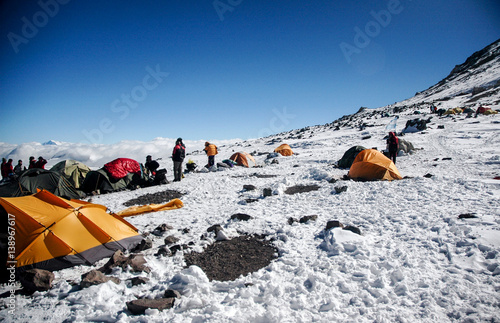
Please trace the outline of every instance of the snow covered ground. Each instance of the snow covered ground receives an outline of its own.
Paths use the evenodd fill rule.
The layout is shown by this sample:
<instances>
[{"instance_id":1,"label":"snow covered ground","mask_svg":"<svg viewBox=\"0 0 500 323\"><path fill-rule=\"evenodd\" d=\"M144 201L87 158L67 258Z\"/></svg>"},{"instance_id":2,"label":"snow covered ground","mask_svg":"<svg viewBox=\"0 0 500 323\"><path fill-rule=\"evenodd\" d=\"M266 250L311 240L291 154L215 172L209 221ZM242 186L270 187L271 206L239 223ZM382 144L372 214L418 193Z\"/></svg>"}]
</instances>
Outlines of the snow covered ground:
<instances>
[{"instance_id":1,"label":"snow covered ground","mask_svg":"<svg viewBox=\"0 0 500 323\"><path fill-rule=\"evenodd\" d=\"M171 189L187 193L181 199L185 205L181 209L141 215L127 219L142 232L149 232L164 222L175 228L167 233L181 238L180 243L194 243L192 252L199 252L210 242L200 239L209 226L221 224L227 236L234 237L240 232L268 235L280 255L268 267L230 282L210 281L199 267L185 268L182 251L171 257L154 256L165 237L153 237L154 247L143 252L152 270L150 274L116 270L111 274L122 280L118 285L112 282L83 289L79 289L80 276L93 268L81 266L55 272L56 278L53 289L28 296L16 295L16 310L12 316L5 307L7 299L0 299L0 319L8 322L69 321L88 322L500 322L500 181L493 178L500 176L500 117L496 115L467 118L463 115L439 118L435 114L426 131L401 136L419 149L412 154L399 156L396 164L404 180L389 182L359 182L340 180L348 171L332 166L353 145L385 149L385 127L393 117L378 116L364 120L370 126L363 129L345 127L335 131L328 127L311 127L301 132L301 139L285 139L286 134L257 140L219 143L220 152L215 161L221 161L237 151L270 152L282 142L290 145L297 155L278 158L279 164L266 163L266 154L255 157L261 168L235 168L225 171L187 174L183 181L160 186L93 197L92 202L101 204L116 212L126 208L123 203L144 194ZM141 297L158 298L169 288L181 289L182 297L168 310L147 310L145 315L133 316L127 311L126 302ZM361 236L342 229L323 230L330 219L361 228ZM287 196L285 189L293 185L319 184L320 190ZM132 287L125 280L138 275L149 277L149 283ZM288 217L300 218L307 215L319 215L316 221L288 224ZM407 119L429 117L424 115L402 114L396 130L401 131ZM206 164L206 155L195 152L186 157L201 165ZM254 217L249 221L230 221L234 213L244 213ZM120 156L111 156L101 149L93 159L107 161ZM164 157L160 162L172 180L171 161ZM271 188L275 195L263 198L263 188ZM257 191L243 191L244 184L256 185ZM459 219L459 215L473 213L477 218ZM346 192L336 193L335 187L347 186ZM255 177L255 173L277 176L265 178ZM282 141L269 144L270 139L279 137ZM257 198L257 202L245 203L248 198ZM187 147L191 152L204 147L198 147ZM93 266L98 269L106 259Z\"/></svg>"}]
</instances>

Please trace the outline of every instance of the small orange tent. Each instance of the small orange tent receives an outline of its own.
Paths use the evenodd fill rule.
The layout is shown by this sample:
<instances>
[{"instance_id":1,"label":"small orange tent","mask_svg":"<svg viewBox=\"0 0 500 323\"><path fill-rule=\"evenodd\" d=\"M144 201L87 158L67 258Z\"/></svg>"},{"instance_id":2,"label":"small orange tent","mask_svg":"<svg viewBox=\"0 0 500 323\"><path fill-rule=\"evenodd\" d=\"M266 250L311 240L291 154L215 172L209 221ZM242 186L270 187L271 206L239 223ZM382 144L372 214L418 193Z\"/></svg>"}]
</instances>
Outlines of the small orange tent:
<instances>
[{"instance_id":1,"label":"small orange tent","mask_svg":"<svg viewBox=\"0 0 500 323\"><path fill-rule=\"evenodd\" d=\"M8 231L10 236L15 237L15 247L8 249L8 264L15 264L18 271L33 268L45 269L51 271L84 264L90 265L103 258L110 256L117 250L124 250L132 248L142 240L136 228L119 216L107 213L105 206L90 203L78 200L67 200L59 197L47 191L43 190L30 196L7 198L0 198L0 206L8 213L9 224Z\"/></svg>"},{"instance_id":2,"label":"small orange tent","mask_svg":"<svg viewBox=\"0 0 500 323\"><path fill-rule=\"evenodd\" d=\"M245 152L238 152L233 154L229 159L237 163L238 165L246 167L252 167L256 166L256 163L254 157L249 154Z\"/></svg>"},{"instance_id":3,"label":"small orange tent","mask_svg":"<svg viewBox=\"0 0 500 323\"><path fill-rule=\"evenodd\" d=\"M380 152L374 149L365 149L358 154L350 168L348 176L353 179L372 180L386 180L403 179L395 165L392 161Z\"/></svg>"},{"instance_id":4,"label":"small orange tent","mask_svg":"<svg viewBox=\"0 0 500 323\"><path fill-rule=\"evenodd\" d=\"M282 144L274 150L274 152L279 153L283 156L289 156L293 155L293 151L292 150L288 144Z\"/></svg>"}]
</instances>

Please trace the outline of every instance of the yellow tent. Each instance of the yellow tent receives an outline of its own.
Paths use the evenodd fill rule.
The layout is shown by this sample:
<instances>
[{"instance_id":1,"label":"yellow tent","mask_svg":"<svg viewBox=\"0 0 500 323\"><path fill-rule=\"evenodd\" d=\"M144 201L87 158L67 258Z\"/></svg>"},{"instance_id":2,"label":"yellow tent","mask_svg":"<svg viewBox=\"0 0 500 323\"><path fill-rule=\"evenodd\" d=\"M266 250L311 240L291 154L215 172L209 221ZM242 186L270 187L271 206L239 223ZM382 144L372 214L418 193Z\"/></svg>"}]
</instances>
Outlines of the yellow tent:
<instances>
[{"instance_id":1,"label":"yellow tent","mask_svg":"<svg viewBox=\"0 0 500 323\"><path fill-rule=\"evenodd\" d=\"M146 213L162 211L171 210L183 207L183 202L178 199L174 199L164 204L153 204L138 206L133 206L121 211L116 213L117 216L126 217L133 216Z\"/></svg>"},{"instance_id":2,"label":"yellow tent","mask_svg":"<svg viewBox=\"0 0 500 323\"><path fill-rule=\"evenodd\" d=\"M38 268L52 271L82 264L90 265L103 258L110 256L117 250L124 250L129 249L139 243L142 239L135 227L120 217L106 212L107 207L78 200L67 200L54 195L47 191L43 190L29 196L9 198L0 198L0 205L8 213L9 223L9 235L15 235L15 248L8 250L10 264L14 262L19 272L31 268Z\"/></svg>"},{"instance_id":3,"label":"yellow tent","mask_svg":"<svg viewBox=\"0 0 500 323\"><path fill-rule=\"evenodd\" d=\"M279 153L283 156L289 156L293 155L293 151L292 150L288 144L282 144L274 150L274 152Z\"/></svg>"},{"instance_id":4,"label":"yellow tent","mask_svg":"<svg viewBox=\"0 0 500 323\"><path fill-rule=\"evenodd\" d=\"M246 167L252 167L256 166L256 163L254 157L249 154L245 152L238 152L233 154L229 159L237 163L238 165Z\"/></svg>"},{"instance_id":5,"label":"yellow tent","mask_svg":"<svg viewBox=\"0 0 500 323\"><path fill-rule=\"evenodd\" d=\"M387 180L402 179L402 177L392 161L380 152L374 149L365 149L358 154L350 168L348 176L353 179L372 180Z\"/></svg>"}]
</instances>

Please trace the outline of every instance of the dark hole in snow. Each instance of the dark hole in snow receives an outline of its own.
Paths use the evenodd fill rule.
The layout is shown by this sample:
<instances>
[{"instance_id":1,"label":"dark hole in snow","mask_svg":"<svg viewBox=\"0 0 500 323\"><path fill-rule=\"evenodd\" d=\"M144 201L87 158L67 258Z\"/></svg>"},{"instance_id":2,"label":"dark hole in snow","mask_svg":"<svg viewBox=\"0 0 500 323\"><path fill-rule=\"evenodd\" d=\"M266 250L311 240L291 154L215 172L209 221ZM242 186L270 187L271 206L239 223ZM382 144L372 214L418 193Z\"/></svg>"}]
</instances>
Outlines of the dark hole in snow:
<instances>
[{"instance_id":1,"label":"dark hole in snow","mask_svg":"<svg viewBox=\"0 0 500 323\"><path fill-rule=\"evenodd\" d=\"M227 281L235 280L238 276L254 272L269 265L276 256L277 250L269 241L263 240L253 236L244 235L225 241L218 241L209 246L201 253L192 253L185 255L185 259L187 266L195 265L201 268L210 280Z\"/></svg>"},{"instance_id":2,"label":"dark hole in snow","mask_svg":"<svg viewBox=\"0 0 500 323\"><path fill-rule=\"evenodd\" d=\"M313 191L319 190L320 186L313 184L315 185L299 185L290 187L285 190L285 193L291 195L299 193L303 193Z\"/></svg>"},{"instance_id":3,"label":"dark hole in snow","mask_svg":"<svg viewBox=\"0 0 500 323\"><path fill-rule=\"evenodd\" d=\"M173 199L182 197L186 193L182 193L178 191L172 190L168 190L160 192L154 193L149 193L130 200L122 204L125 206L143 205L150 204L158 204L165 203Z\"/></svg>"}]
</instances>

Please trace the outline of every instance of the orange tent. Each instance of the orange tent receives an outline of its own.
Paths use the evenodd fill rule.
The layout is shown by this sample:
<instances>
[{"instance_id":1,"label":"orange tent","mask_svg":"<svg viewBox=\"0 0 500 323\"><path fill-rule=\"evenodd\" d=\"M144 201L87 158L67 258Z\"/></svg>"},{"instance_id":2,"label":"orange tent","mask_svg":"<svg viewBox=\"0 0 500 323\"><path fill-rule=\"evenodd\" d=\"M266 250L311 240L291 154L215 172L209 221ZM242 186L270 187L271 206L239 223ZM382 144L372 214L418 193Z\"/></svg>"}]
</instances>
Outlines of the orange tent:
<instances>
[{"instance_id":1,"label":"orange tent","mask_svg":"<svg viewBox=\"0 0 500 323\"><path fill-rule=\"evenodd\" d=\"M0 205L8 215L9 222L8 233L15 238L15 246L8 249L9 264L15 264L18 271L33 268L38 268L52 271L83 264L90 265L103 258L110 256L117 250L124 250L129 249L139 243L142 239L135 227L120 217L106 212L107 207L78 200L67 200L59 197L47 191L43 190L29 196L9 198L0 198Z\"/></svg>"},{"instance_id":2,"label":"orange tent","mask_svg":"<svg viewBox=\"0 0 500 323\"><path fill-rule=\"evenodd\" d=\"M274 152L279 153L283 156L289 156L293 155L293 151L292 150L288 144L282 144L274 150Z\"/></svg>"},{"instance_id":3,"label":"orange tent","mask_svg":"<svg viewBox=\"0 0 500 323\"><path fill-rule=\"evenodd\" d=\"M252 167L256 166L256 163L254 157L249 154L245 152L238 152L233 154L229 159L237 163L238 165L246 167Z\"/></svg>"},{"instance_id":4,"label":"orange tent","mask_svg":"<svg viewBox=\"0 0 500 323\"><path fill-rule=\"evenodd\" d=\"M402 179L402 177L392 161L380 152L374 149L365 149L358 154L349 170L348 176L353 179L372 180L387 180Z\"/></svg>"}]
</instances>

